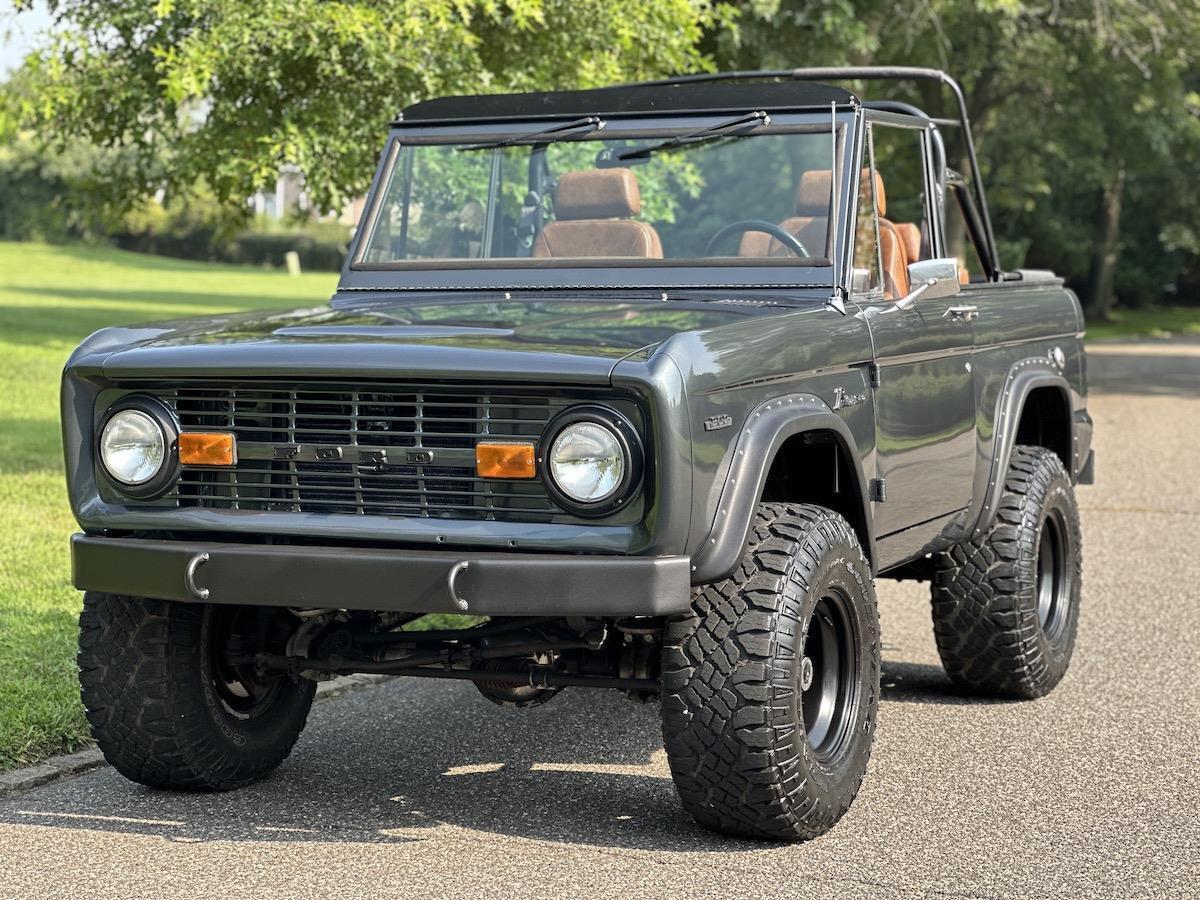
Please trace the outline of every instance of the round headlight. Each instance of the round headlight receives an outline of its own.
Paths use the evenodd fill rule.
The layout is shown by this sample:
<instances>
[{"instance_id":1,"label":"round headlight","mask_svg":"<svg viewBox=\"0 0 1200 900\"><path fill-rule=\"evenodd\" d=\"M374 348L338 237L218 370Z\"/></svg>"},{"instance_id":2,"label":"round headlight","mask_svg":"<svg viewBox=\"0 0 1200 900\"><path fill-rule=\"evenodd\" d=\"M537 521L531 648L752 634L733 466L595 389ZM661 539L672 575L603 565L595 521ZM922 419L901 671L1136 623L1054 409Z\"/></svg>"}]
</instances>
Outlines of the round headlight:
<instances>
[{"instance_id":1,"label":"round headlight","mask_svg":"<svg viewBox=\"0 0 1200 900\"><path fill-rule=\"evenodd\" d=\"M100 441L100 455L104 468L112 478L126 485L142 485L154 478L162 469L166 460L167 442L163 429L149 414L137 409L126 409L113 414L103 428Z\"/></svg>"},{"instance_id":2,"label":"round headlight","mask_svg":"<svg viewBox=\"0 0 1200 900\"><path fill-rule=\"evenodd\" d=\"M566 426L554 439L549 454L550 473L557 487L572 500L582 503L597 503L611 497L623 483L628 463L622 443L610 428L597 422L583 421Z\"/></svg>"}]
</instances>

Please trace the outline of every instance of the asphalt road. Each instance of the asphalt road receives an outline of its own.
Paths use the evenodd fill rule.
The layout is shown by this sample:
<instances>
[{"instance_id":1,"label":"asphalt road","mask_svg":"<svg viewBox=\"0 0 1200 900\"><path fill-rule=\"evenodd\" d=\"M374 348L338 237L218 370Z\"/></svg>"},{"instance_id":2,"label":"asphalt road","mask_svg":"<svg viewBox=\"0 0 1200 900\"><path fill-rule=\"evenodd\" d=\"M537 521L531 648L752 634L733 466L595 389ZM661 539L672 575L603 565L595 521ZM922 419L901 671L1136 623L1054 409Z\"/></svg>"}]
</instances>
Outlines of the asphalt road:
<instances>
[{"instance_id":1,"label":"asphalt road","mask_svg":"<svg viewBox=\"0 0 1200 900\"><path fill-rule=\"evenodd\" d=\"M697 829L679 807L662 755L656 706L637 706L612 693L568 691L547 706L523 712L494 708L465 684L398 680L317 705L295 754L270 781L230 795L194 796L150 792L104 769L0 802L0 896L173 897L228 895L295 896L799 896L1195 896L1200 893L1200 688L1196 687L1200 656L1200 345L1170 348L1107 347L1092 356L1092 379L1100 390L1092 405L1098 428L1098 485L1081 489L1086 554L1084 604L1074 664L1054 695L1033 703L982 702L956 693L937 664L925 586L881 581L885 653L883 698L877 741L866 784L851 812L831 834L806 845L779 846L726 840Z\"/></svg>"}]
</instances>

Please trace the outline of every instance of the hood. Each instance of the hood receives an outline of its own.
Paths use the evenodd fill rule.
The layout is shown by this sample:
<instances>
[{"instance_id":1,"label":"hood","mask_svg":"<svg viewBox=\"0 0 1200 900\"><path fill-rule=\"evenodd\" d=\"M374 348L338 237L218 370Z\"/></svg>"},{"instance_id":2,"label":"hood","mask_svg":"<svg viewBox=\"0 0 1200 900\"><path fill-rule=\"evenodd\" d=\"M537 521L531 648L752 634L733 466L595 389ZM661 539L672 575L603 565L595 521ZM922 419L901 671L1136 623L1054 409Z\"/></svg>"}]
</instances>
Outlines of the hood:
<instances>
[{"instance_id":1,"label":"hood","mask_svg":"<svg viewBox=\"0 0 1200 900\"><path fill-rule=\"evenodd\" d=\"M105 377L159 377L181 372L194 376L345 374L349 368L363 376L394 376L399 373L445 378L462 376L564 382L605 379L619 360L639 353L646 354L677 333L712 328L747 316L784 312L788 307L772 302L745 303L526 299L485 302L474 299L439 298L200 318L101 332L81 348Z\"/></svg>"}]
</instances>

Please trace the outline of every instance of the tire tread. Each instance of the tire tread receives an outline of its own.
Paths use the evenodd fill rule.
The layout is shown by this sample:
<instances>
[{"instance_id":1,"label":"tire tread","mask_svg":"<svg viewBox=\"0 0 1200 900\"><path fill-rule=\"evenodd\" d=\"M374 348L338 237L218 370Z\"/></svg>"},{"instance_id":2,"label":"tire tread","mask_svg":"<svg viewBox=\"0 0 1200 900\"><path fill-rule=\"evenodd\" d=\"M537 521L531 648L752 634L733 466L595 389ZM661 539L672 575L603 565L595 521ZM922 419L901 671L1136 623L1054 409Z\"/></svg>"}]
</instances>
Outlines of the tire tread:
<instances>
[{"instance_id":1,"label":"tire tread","mask_svg":"<svg viewBox=\"0 0 1200 900\"><path fill-rule=\"evenodd\" d=\"M869 566L851 526L842 517L822 507L804 504L760 503L742 562L728 579L696 589L690 614L672 620L664 644L662 680L664 739L672 774L685 808L704 826L735 835L790 840L806 840L826 832L848 809L862 782L875 723L878 683L870 687L866 750L855 775L833 804L822 803L808 787L792 741L796 725L787 711L794 698L790 649L778 638L801 629L799 602L823 557L838 545L852 547L861 570L869 573L864 586L873 622L878 623Z\"/></svg>"}]
</instances>

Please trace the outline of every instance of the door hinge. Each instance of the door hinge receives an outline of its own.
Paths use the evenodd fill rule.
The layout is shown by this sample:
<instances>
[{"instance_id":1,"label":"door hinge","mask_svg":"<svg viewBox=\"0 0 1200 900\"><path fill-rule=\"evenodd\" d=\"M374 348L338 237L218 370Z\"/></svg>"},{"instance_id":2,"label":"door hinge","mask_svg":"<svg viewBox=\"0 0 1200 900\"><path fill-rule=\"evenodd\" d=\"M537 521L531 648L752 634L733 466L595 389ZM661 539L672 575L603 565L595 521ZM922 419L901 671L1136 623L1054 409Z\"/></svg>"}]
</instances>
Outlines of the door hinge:
<instances>
[{"instance_id":1,"label":"door hinge","mask_svg":"<svg viewBox=\"0 0 1200 900\"><path fill-rule=\"evenodd\" d=\"M881 368L879 364L875 362L868 363L868 374L870 387L877 388L881 386Z\"/></svg>"},{"instance_id":2,"label":"door hinge","mask_svg":"<svg viewBox=\"0 0 1200 900\"><path fill-rule=\"evenodd\" d=\"M881 503L887 500L885 479L882 478L870 479L869 486L870 501Z\"/></svg>"}]
</instances>

